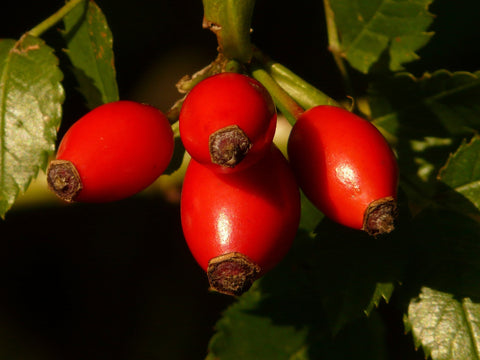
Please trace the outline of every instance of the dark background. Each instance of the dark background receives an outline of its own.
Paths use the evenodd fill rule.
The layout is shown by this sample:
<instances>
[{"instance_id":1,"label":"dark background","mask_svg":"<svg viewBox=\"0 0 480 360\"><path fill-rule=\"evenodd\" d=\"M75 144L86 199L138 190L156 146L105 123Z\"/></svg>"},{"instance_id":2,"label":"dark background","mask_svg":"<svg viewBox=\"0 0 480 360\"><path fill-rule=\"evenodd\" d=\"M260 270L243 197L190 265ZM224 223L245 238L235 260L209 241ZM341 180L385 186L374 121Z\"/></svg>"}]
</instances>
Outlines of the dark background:
<instances>
[{"instance_id":1,"label":"dark background","mask_svg":"<svg viewBox=\"0 0 480 360\"><path fill-rule=\"evenodd\" d=\"M182 238L178 204L166 201L162 194L149 194L111 204L62 206L55 202L14 208L0 224L0 359L203 359L215 323L221 312L231 301L229 297L208 292L205 275L193 260ZM123 2L112 0L98 0L113 32L115 56L121 98L148 102L166 111L179 96L174 85L181 76L199 70L216 57L216 38L201 27L203 13L201 1L147 1ZM258 0L253 21L253 41L267 53L333 97L343 97L340 78L327 49L321 2L305 0L286 2ZM465 6L452 5L450 0L437 0L430 9L439 16L432 28L437 34L420 53L423 59L406 67L417 75L442 68L473 71L479 69L479 58L475 50L478 41L477 18L480 8L477 1ZM0 38L17 38L62 6L63 1L26 1L1 4ZM66 65L64 85L67 93L60 135L86 111L82 97L74 91L75 83ZM59 58L64 58L61 39L54 28L42 37L57 49ZM406 340L406 354L414 357L411 342ZM401 314L385 314L395 322Z\"/></svg>"}]
</instances>

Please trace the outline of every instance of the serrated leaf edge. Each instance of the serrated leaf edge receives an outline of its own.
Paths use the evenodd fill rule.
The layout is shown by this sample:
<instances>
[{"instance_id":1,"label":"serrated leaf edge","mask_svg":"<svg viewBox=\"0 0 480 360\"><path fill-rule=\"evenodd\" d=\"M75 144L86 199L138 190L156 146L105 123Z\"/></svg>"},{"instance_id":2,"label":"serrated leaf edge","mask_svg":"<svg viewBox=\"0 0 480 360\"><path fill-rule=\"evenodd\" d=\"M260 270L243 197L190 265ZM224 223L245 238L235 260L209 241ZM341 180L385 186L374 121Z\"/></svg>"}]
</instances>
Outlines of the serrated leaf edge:
<instances>
[{"instance_id":1,"label":"serrated leaf edge","mask_svg":"<svg viewBox=\"0 0 480 360\"><path fill-rule=\"evenodd\" d=\"M461 143L455 152L451 153L450 154L447 160L443 166L439 169L437 176L437 180L442 181L442 176L444 172L445 172L449 165L458 154L462 151L473 145L474 142L479 141L480 141L480 135L478 134L474 136L467 143L467 139L463 139Z\"/></svg>"},{"instance_id":2,"label":"serrated leaf edge","mask_svg":"<svg viewBox=\"0 0 480 360\"><path fill-rule=\"evenodd\" d=\"M377 283L375 288L374 293L370 302L364 310L363 312L367 317L370 316L373 311L374 310L378 308L382 302L385 302L385 304L388 304L392 295L395 290L395 285L393 282L387 283L379 283L381 282ZM372 298L377 290L378 285L385 285L389 284L393 287L392 288L390 294L385 294L383 291L380 296L376 298Z\"/></svg>"},{"instance_id":3,"label":"serrated leaf edge","mask_svg":"<svg viewBox=\"0 0 480 360\"><path fill-rule=\"evenodd\" d=\"M444 69L440 69L430 73L431 72L426 72L419 77L417 77L411 73L407 72L400 72L393 75L393 78L409 78L413 82L419 84L423 82L423 81L427 81L435 77L445 74L451 78L462 75L469 76L476 80L480 80L480 72L478 71L473 73L466 71L451 71ZM425 97L419 100L419 102L409 105L402 109L403 111L407 111L410 109L415 109L418 103L422 102L427 103L433 102L435 100L441 99L446 96L444 91L441 95L436 95ZM449 91L447 95L451 95L456 93L471 88L469 87L480 86L480 83L473 82L458 88L455 88L455 91ZM389 112L391 113L384 114L371 120L374 125L375 125L395 115L397 112Z\"/></svg>"},{"instance_id":4,"label":"serrated leaf edge","mask_svg":"<svg viewBox=\"0 0 480 360\"><path fill-rule=\"evenodd\" d=\"M390 52L392 39L385 35L371 30L371 23L381 14L380 7L382 7L387 0L383 0L383 1L378 7L371 19L363 26L361 30L353 40L348 47L344 47L341 41L341 50L338 54L349 61L348 58L348 53L353 46L361 39L363 34L367 33L371 33L382 37L386 39L386 45L383 47L382 52L387 50L387 48ZM429 15L433 20L434 16L429 10L430 5L434 2L431 0L425 5L426 15ZM434 35L434 31L421 31L420 34L429 36L430 38ZM418 49L410 51L414 58L412 61L420 58L416 52ZM369 69L373 64L372 62L366 69L360 69L355 66L358 70L364 73L368 73Z\"/></svg>"}]
</instances>

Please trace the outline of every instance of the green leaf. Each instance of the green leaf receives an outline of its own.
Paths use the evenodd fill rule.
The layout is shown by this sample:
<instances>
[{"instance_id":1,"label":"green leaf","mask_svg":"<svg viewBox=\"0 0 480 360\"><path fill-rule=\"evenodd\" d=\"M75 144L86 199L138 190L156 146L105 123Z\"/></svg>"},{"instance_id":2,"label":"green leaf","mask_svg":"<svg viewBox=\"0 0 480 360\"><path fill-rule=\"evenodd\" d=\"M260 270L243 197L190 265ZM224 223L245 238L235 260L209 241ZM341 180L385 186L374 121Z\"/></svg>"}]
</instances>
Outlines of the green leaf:
<instances>
[{"instance_id":1,"label":"green leaf","mask_svg":"<svg viewBox=\"0 0 480 360\"><path fill-rule=\"evenodd\" d=\"M426 73L420 78L415 78L412 74L402 73L393 76L376 79L371 85L369 91L372 111L373 123L394 137L402 136L411 139L422 139L426 136L437 137L463 136L474 133L480 129L480 104L478 100L480 96L480 72L473 73L465 72L450 72L446 70L439 70L433 73Z\"/></svg>"},{"instance_id":2,"label":"green leaf","mask_svg":"<svg viewBox=\"0 0 480 360\"><path fill-rule=\"evenodd\" d=\"M418 298L412 300L408 308L408 313L404 318L406 329L412 332L416 347L422 346L424 352L434 360L467 360L480 359L480 304L473 301L469 298L458 298L453 295L426 287L423 287Z\"/></svg>"},{"instance_id":3,"label":"green leaf","mask_svg":"<svg viewBox=\"0 0 480 360\"><path fill-rule=\"evenodd\" d=\"M114 60L112 34L108 26L107 21L100 8L96 5L94 1L87 1L81 3L72 10L64 19L65 29L62 33L67 43L67 47L66 52L73 66L73 71L79 85L79 89L87 101L87 106L92 109L102 104L119 100L119 97Z\"/></svg>"},{"instance_id":4,"label":"green leaf","mask_svg":"<svg viewBox=\"0 0 480 360\"><path fill-rule=\"evenodd\" d=\"M291 267L275 275L277 281L281 281L280 275L284 276L283 283L287 288L278 288L273 292L269 284L263 284L272 280L266 279L259 282L225 311L215 327L216 331L209 344L209 353L206 359L241 360L245 359L260 360L281 360L320 359L341 360L353 358L357 359L374 360L387 359L384 325L376 314L366 319L365 315L354 320L334 337L330 333L321 304L318 298L319 291L309 287L308 279L303 277L296 267ZM289 287L290 281L298 281Z\"/></svg>"},{"instance_id":5,"label":"green leaf","mask_svg":"<svg viewBox=\"0 0 480 360\"><path fill-rule=\"evenodd\" d=\"M410 305L404 319L407 330L411 330L417 347L423 346L426 354L431 354L434 359L449 359L453 360L478 359L474 353L469 353L477 344L472 343L472 338L469 327L474 324L469 317L470 299L480 299L480 290L478 284L480 280L480 225L468 217L452 211L435 208L430 208L423 211L413 219L409 236L404 238L410 249L408 254L409 262L408 272L404 278L402 290L404 298Z\"/></svg>"},{"instance_id":6,"label":"green leaf","mask_svg":"<svg viewBox=\"0 0 480 360\"><path fill-rule=\"evenodd\" d=\"M422 208L428 205L438 190L437 172L444 165L449 154L455 150L464 137L470 137L480 129L480 82L479 73L457 72L452 73L444 70L440 70L431 74L427 73L420 78L416 78L410 74L402 73L387 77L377 78L372 82L369 90L372 121L395 147L398 155L402 186L416 207Z\"/></svg>"},{"instance_id":7,"label":"green leaf","mask_svg":"<svg viewBox=\"0 0 480 360\"><path fill-rule=\"evenodd\" d=\"M454 211L437 207L431 207L423 211L414 218L410 225L411 229L405 240L411 250L408 254L409 262L408 272L404 278L404 289L409 288L414 290L404 292L416 297L421 286L426 286L461 297L480 298L480 262L479 258L480 250L480 224L469 217Z\"/></svg>"},{"instance_id":8,"label":"green leaf","mask_svg":"<svg viewBox=\"0 0 480 360\"><path fill-rule=\"evenodd\" d=\"M426 31L432 22L433 17L427 10L433 0L407 0L403 1L387 0L373 0L369 1L355 0L330 0L330 6L334 14L334 20L340 39L338 52L347 59L351 66L366 74L373 64L377 62L384 52L388 53L390 70L397 71L402 69L402 64L415 60L419 57L415 52L426 44L430 40L432 33Z\"/></svg>"},{"instance_id":9,"label":"green leaf","mask_svg":"<svg viewBox=\"0 0 480 360\"><path fill-rule=\"evenodd\" d=\"M206 359L215 359L219 357L225 360L232 359L276 359L307 358L305 345L308 334L308 328L306 324L301 328L297 328L292 324L275 324L275 320L261 314L258 308L262 306L262 295L258 287L254 287L245 294L232 306L225 311L222 318L216 325L217 332L211 340L209 347L209 355ZM298 302L293 302L292 306L299 306ZM278 311L275 307L272 311Z\"/></svg>"},{"instance_id":10,"label":"green leaf","mask_svg":"<svg viewBox=\"0 0 480 360\"><path fill-rule=\"evenodd\" d=\"M450 156L447 163L441 170L438 177L442 182L448 186L448 190L444 192L440 195L443 201L451 208L457 209L468 214L479 213L480 209L480 137L475 135L469 143L463 143L455 153ZM460 193L464 201L460 201L461 197L457 195Z\"/></svg>"},{"instance_id":11,"label":"green leaf","mask_svg":"<svg viewBox=\"0 0 480 360\"><path fill-rule=\"evenodd\" d=\"M37 176L39 170L45 168L48 158L54 151L56 136L56 132L61 120L61 106L64 99L64 92L61 82L63 75L58 67L58 60L51 49L41 39L24 34L18 41L8 39L0 41L0 216L3 217L13 204L19 193L25 191L33 178Z\"/></svg>"},{"instance_id":12,"label":"green leaf","mask_svg":"<svg viewBox=\"0 0 480 360\"><path fill-rule=\"evenodd\" d=\"M361 316L371 314L373 309L383 300L388 301L397 283L401 281L405 265L404 255L406 251L404 230L400 227L388 235L376 238L369 236L362 231L350 229L324 219L316 229L314 241L308 246L302 247L302 253L297 258L298 263L305 264L309 272L306 276L311 280L311 286L320 291L320 300L324 309L332 334L336 334L347 324Z\"/></svg>"},{"instance_id":13,"label":"green leaf","mask_svg":"<svg viewBox=\"0 0 480 360\"><path fill-rule=\"evenodd\" d=\"M395 286L392 282L381 283L377 283L371 301L365 310L365 314L370 315L374 309L378 307L382 301L388 302L393 293Z\"/></svg>"}]
</instances>

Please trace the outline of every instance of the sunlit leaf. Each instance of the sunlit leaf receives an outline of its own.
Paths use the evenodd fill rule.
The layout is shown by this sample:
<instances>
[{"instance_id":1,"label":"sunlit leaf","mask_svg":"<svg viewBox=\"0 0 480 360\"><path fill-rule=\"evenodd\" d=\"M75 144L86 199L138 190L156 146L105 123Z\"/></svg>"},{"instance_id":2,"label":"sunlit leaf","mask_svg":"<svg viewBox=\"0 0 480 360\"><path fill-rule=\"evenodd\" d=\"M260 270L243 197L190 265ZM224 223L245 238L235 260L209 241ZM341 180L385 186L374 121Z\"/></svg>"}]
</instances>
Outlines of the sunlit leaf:
<instances>
[{"instance_id":1,"label":"sunlit leaf","mask_svg":"<svg viewBox=\"0 0 480 360\"><path fill-rule=\"evenodd\" d=\"M404 318L406 329L412 332L416 347L422 347L425 353L435 360L463 360L478 359L479 340L477 327L479 323L480 309L478 302L480 295L478 284L480 280L480 225L468 217L457 212L430 207L417 216L412 223L412 235L408 240L411 244L409 275L404 279L410 299Z\"/></svg>"},{"instance_id":2,"label":"sunlit leaf","mask_svg":"<svg viewBox=\"0 0 480 360\"><path fill-rule=\"evenodd\" d=\"M435 290L424 286L418 298L412 300L408 308L408 312L404 318L406 328L413 333L415 345L423 348L424 352L434 360L471 360L480 359L479 351L480 347L480 304L468 298L459 298L451 294Z\"/></svg>"},{"instance_id":3,"label":"sunlit leaf","mask_svg":"<svg viewBox=\"0 0 480 360\"><path fill-rule=\"evenodd\" d=\"M12 40L0 40L0 217L4 215L13 204L18 194L25 191L33 178L37 176L39 170L45 168L49 155L53 153L56 139L56 133L61 117L61 107L64 97L64 92L61 83L63 76L58 67L58 60L50 47L45 44L43 40L29 35L24 35L18 41Z\"/></svg>"}]
</instances>

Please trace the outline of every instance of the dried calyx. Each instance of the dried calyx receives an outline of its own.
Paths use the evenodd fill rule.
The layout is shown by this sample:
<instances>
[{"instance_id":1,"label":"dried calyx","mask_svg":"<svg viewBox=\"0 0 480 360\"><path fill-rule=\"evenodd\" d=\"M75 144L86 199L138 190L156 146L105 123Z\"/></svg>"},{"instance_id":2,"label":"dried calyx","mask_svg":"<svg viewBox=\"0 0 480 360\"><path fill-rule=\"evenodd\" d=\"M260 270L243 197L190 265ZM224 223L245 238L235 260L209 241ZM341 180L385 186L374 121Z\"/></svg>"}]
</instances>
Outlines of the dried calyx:
<instances>
[{"instance_id":1,"label":"dried calyx","mask_svg":"<svg viewBox=\"0 0 480 360\"><path fill-rule=\"evenodd\" d=\"M218 130L211 134L209 138L209 150L212 163L228 167L234 167L243 160L253 145L250 140L241 128L236 125L231 125Z\"/></svg>"},{"instance_id":2,"label":"dried calyx","mask_svg":"<svg viewBox=\"0 0 480 360\"><path fill-rule=\"evenodd\" d=\"M365 212L364 218L363 229L365 231L370 235L375 236L389 233L395 229L395 222L398 215L397 201L392 197L386 197L374 201L370 203Z\"/></svg>"},{"instance_id":3,"label":"dried calyx","mask_svg":"<svg viewBox=\"0 0 480 360\"><path fill-rule=\"evenodd\" d=\"M79 174L73 163L67 160L52 160L47 169L47 182L49 189L55 193L61 200L68 202L73 202L78 194L82 189L82 182Z\"/></svg>"},{"instance_id":4,"label":"dried calyx","mask_svg":"<svg viewBox=\"0 0 480 360\"><path fill-rule=\"evenodd\" d=\"M247 291L253 283L260 276L261 268L247 257L241 253L233 252L210 259L208 267L207 274L211 289L224 294L238 296Z\"/></svg>"}]
</instances>

